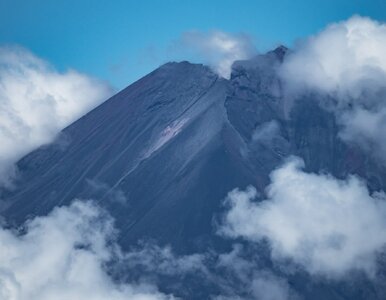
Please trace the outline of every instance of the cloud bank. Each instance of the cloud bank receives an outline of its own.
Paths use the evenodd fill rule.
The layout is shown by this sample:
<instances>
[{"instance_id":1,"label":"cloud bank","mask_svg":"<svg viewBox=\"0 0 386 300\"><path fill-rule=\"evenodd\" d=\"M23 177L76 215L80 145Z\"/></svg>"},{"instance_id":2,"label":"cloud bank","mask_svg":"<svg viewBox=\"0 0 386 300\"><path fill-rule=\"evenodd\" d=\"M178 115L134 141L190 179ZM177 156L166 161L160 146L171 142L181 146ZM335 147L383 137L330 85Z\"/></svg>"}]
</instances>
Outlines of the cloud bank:
<instances>
[{"instance_id":1,"label":"cloud bank","mask_svg":"<svg viewBox=\"0 0 386 300\"><path fill-rule=\"evenodd\" d=\"M244 191L236 190L230 192L227 201L230 208L224 218L224 223L220 230L222 234L235 238L240 237L253 242L268 241L272 251L272 258L279 262L289 258L294 262L301 266L311 274L321 275L333 278L346 275L349 271L356 270L364 271L372 277L376 271L376 254L386 246L386 197L384 193L378 193L370 195L364 182L353 176L341 181L325 174L318 174L306 173L301 170L304 165L303 161L297 158L292 158L280 168L271 173L271 183L267 188L267 199L260 202L253 200L258 196L253 186Z\"/></svg>"},{"instance_id":2,"label":"cloud bank","mask_svg":"<svg viewBox=\"0 0 386 300\"><path fill-rule=\"evenodd\" d=\"M341 127L340 137L344 140L358 145L386 164L386 143L384 136L386 129L386 25L364 17L355 16L345 21L330 25L326 29L302 42L286 58L280 72L287 86L289 92L297 94L316 93L320 96L322 104L335 113L338 122Z\"/></svg>"},{"instance_id":3,"label":"cloud bank","mask_svg":"<svg viewBox=\"0 0 386 300\"><path fill-rule=\"evenodd\" d=\"M111 217L92 202L76 200L69 206L57 207L47 216L31 219L19 230L0 227L0 299L13 300L83 300L88 298L98 300L168 300L176 299L170 292L166 294L159 291L157 285L170 290L188 298L192 296L191 286L210 287L213 291L212 298L217 300L234 299L281 300L296 299L295 295L284 278L280 278L269 270L261 268L257 262L246 254L242 246L236 244L231 252L223 253L209 252L186 255L176 255L170 247L163 247L150 243L143 243L127 252L121 251L116 241L118 236Z\"/></svg>"},{"instance_id":4,"label":"cloud bank","mask_svg":"<svg viewBox=\"0 0 386 300\"><path fill-rule=\"evenodd\" d=\"M58 72L50 65L27 50L17 47L0 47L0 138L1 142L0 153L0 185L10 186L12 176L15 172L14 165L22 156L42 145L52 142L61 130L106 99L111 93L111 89L104 83L72 70L64 72Z\"/></svg>"},{"instance_id":5,"label":"cloud bank","mask_svg":"<svg viewBox=\"0 0 386 300\"><path fill-rule=\"evenodd\" d=\"M64 299L81 300L87 299L114 300L128 299L139 300L161 300L174 298L158 292L155 287L143 284L133 284L115 283L106 270L106 264L117 257L118 251L114 238L115 234L112 219L105 213L90 202L75 201L72 205L54 209L48 216L35 218L27 222L23 232L0 228L0 298L10 300L60 300Z\"/></svg>"},{"instance_id":6,"label":"cloud bank","mask_svg":"<svg viewBox=\"0 0 386 300\"><path fill-rule=\"evenodd\" d=\"M231 68L234 61L239 60L247 59L257 53L251 39L247 35L239 34L231 34L220 31L213 31L208 33L204 33L197 31L190 31L183 34L180 40L181 45L186 49L200 56L204 63L212 67L214 71L223 77L229 79L231 72Z\"/></svg>"}]
</instances>

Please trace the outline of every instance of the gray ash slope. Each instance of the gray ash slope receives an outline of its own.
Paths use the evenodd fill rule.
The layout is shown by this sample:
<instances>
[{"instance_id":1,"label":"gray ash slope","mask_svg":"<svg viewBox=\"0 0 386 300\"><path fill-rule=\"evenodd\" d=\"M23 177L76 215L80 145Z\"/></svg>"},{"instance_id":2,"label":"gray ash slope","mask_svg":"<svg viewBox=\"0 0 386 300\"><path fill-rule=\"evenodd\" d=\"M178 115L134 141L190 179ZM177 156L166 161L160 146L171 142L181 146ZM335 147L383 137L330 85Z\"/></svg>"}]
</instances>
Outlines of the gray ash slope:
<instances>
[{"instance_id":1,"label":"gray ash slope","mask_svg":"<svg viewBox=\"0 0 386 300\"><path fill-rule=\"evenodd\" d=\"M345 144L337 137L338 127L332 114L320 108L316 101L304 98L294 102L289 119L280 81L276 74L276 67L282 62L286 49L280 46L276 50L249 60L235 62L230 80L221 79L205 66L186 62L166 64L128 87L65 129L56 143L42 147L23 158L18 164L20 172L16 190L2 192L9 203L2 213L10 222L20 224L30 216L46 214L56 206L69 204L74 198L94 199L107 209L116 221L122 247L128 249L140 240L151 239L162 245L169 244L179 253L193 253L207 250L208 248L229 249L230 243L218 237L215 232L214 220L223 209L223 200L231 189L254 185L261 193L269 182L269 173L291 154L304 158L308 171L326 171L341 179L352 172L368 179L372 190L385 186L386 172L356 147ZM314 283L305 274L293 277L291 283L296 291L310 299L378 299L380 292L364 279L354 288L341 284ZM202 291L198 300L208 296Z\"/></svg>"}]
</instances>

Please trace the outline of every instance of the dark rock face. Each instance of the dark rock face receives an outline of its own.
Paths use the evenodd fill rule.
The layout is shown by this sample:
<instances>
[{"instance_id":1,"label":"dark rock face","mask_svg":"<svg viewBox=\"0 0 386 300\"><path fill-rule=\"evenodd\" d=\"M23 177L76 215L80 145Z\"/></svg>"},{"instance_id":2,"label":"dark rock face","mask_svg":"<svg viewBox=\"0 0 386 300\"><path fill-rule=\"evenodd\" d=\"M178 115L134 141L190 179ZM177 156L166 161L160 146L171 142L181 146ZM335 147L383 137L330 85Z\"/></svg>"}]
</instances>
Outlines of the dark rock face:
<instances>
[{"instance_id":1,"label":"dark rock face","mask_svg":"<svg viewBox=\"0 0 386 300\"><path fill-rule=\"evenodd\" d=\"M2 213L11 222L20 224L29 216L47 214L54 206L69 204L74 198L95 199L112 214L120 231L120 243L123 248L129 248L142 239L154 239L161 244L170 244L179 253L192 253L210 248L229 250L230 243L217 236L213 225L215 216L223 210L222 203L228 192L236 187L243 188L252 183L262 194L269 181L269 173L291 154L305 159L307 171L326 171L341 179L351 172L369 179L370 189L385 187L386 172L358 149L342 142L337 136L338 128L333 114L321 108L311 95L296 101L289 113L276 69L285 56L286 48L280 47L274 51L247 61L235 62L230 80L221 79L207 67L186 62L166 64L122 91L64 130L57 143L40 148L19 161L20 176L16 191L4 191L4 197L10 201ZM305 274L290 281L294 288L307 299L381 299L378 291L372 289L368 283L362 282L355 288L337 284L314 283ZM198 300L209 296L201 291Z\"/></svg>"}]
</instances>

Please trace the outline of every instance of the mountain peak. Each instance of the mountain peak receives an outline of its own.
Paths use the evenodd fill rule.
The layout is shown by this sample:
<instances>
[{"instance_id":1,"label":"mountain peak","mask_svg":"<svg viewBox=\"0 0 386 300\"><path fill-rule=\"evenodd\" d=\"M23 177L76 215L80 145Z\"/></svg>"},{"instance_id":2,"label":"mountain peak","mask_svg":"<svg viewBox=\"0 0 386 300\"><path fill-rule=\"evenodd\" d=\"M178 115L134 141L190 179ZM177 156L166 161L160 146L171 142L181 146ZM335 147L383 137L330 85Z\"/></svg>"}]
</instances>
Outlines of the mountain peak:
<instances>
[{"instance_id":1,"label":"mountain peak","mask_svg":"<svg viewBox=\"0 0 386 300\"><path fill-rule=\"evenodd\" d=\"M273 50L268 52L268 54L272 53L273 54L281 61L283 61L284 58L288 51L288 49L287 47L283 45L280 45Z\"/></svg>"},{"instance_id":2,"label":"mountain peak","mask_svg":"<svg viewBox=\"0 0 386 300\"><path fill-rule=\"evenodd\" d=\"M199 63L195 63L185 60L181 61L171 61L164 64L159 67L159 69L185 69L185 70L189 69L193 69L200 70L198 69L210 71L210 68L207 66L203 64Z\"/></svg>"}]
</instances>

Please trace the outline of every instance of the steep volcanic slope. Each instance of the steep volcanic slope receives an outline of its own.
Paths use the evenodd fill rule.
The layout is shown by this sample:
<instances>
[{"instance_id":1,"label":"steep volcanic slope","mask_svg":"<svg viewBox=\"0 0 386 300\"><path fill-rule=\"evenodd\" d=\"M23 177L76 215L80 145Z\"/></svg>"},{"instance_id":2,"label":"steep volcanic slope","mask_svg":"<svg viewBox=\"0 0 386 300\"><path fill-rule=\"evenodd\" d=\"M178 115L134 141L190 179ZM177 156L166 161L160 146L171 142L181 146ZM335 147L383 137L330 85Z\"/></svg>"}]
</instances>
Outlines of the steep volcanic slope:
<instances>
[{"instance_id":1,"label":"steep volcanic slope","mask_svg":"<svg viewBox=\"0 0 386 300\"><path fill-rule=\"evenodd\" d=\"M252 182L253 176L243 164L238 149L239 137L229 124L224 104L227 96L227 82L219 78L206 67L183 62L166 64L121 92L65 130L56 145L47 146L30 154L19 163L21 174L17 192L6 196L11 202L5 214L19 223L29 215L45 214L57 205L67 204L75 198L92 198L101 202L115 217L122 234L123 245L128 245L133 241L150 236L186 249L190 247L186 242L195 237L194 243L211 234L212 216L229 190Z\"/></svg>"},{"instance_id":2,"label":"steep volcanic slope","mask_svg":"<svg viewBox=\"0 0 386 300\"><path fill-rule=\"evenodd\" d=\"M21 223L30 215L44 215L57 205L69 204L74 198L95 199L109 211L116 220L122 247L127 248L142 239L153 238L161 244L170 244L179 253L193 253L206 250L210 247L226 249L229 245L216 235L213 224L215 216L223 210L222 203L227 193L236 187L243 188L252 183L262 194L269 181L269 173L290 155L297 155L305 159L307 171L328 171L340 179L352 172L369 179L370 188L374 190L385 186L386 174L358 149L342 142L337 136L338 128L333 115L322 108L311 97L299 99L289 108L276 69L285 56L286 48L280 47L274 51L247 61L235 62L230 80L221 79L207 67L186 62L166 64L124 90L64 130L56 143L34 151L19 162L20 175L16 190L3 192L8 203L2 214L12 222ZM310 299L356 299L376 298L369 285L358 285L357 289L336 285L315 284L305 274L292 278L292 284Z\"/></svg>"}]
</instances>

